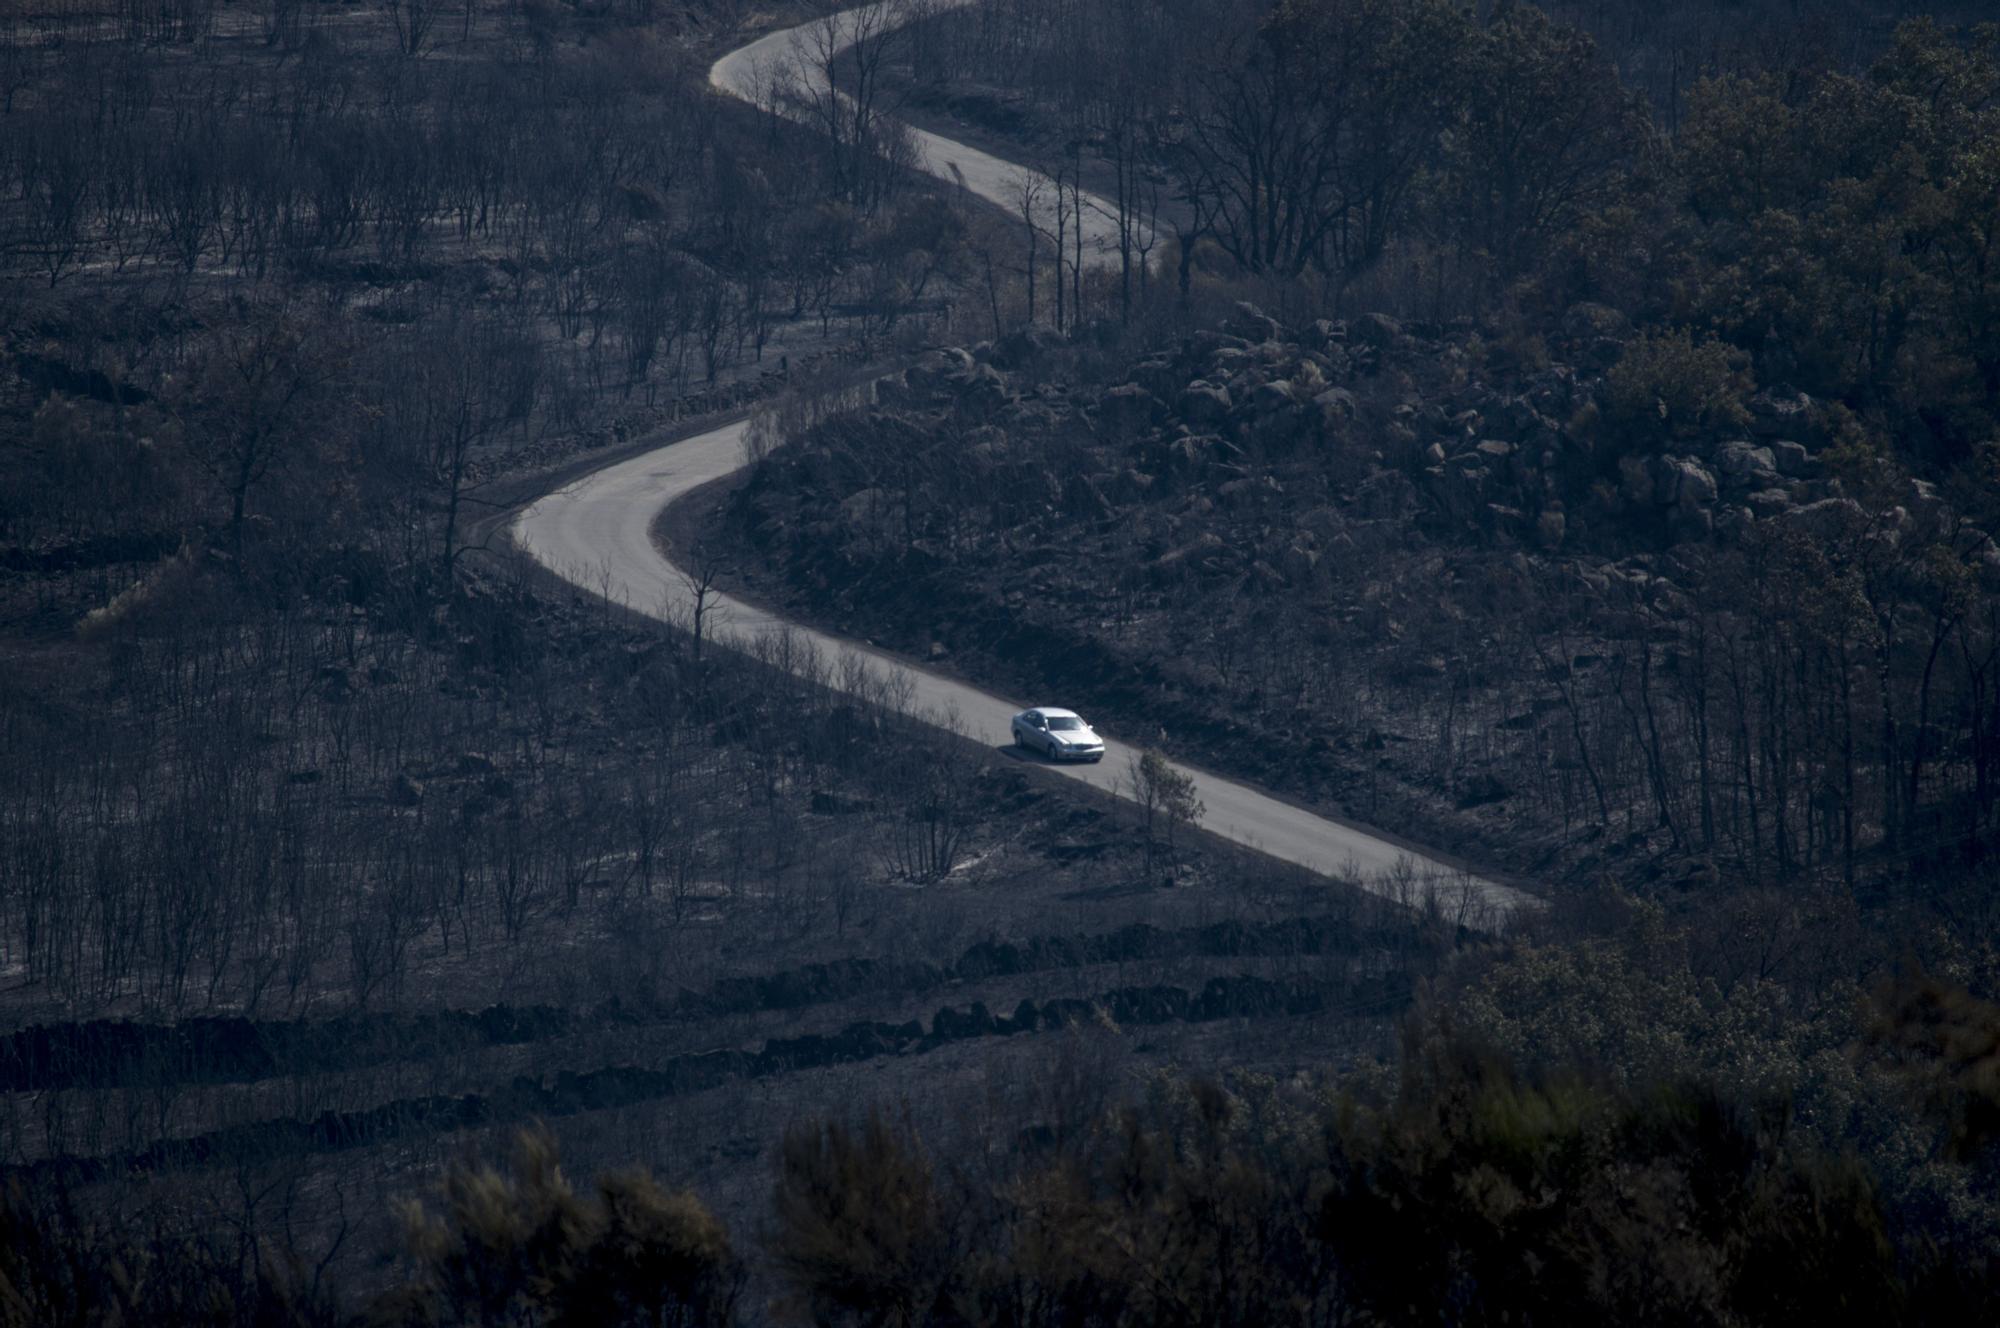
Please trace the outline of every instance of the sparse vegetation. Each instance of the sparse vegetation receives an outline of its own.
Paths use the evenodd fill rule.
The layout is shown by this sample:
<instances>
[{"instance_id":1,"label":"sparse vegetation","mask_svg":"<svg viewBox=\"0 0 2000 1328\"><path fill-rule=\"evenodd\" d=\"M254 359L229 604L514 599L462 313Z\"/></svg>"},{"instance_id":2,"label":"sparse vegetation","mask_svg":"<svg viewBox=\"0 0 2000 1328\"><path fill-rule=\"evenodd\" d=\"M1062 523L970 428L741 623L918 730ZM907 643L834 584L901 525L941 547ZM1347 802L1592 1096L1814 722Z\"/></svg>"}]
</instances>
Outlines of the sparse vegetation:
<instances>
[{"instance_id":1,"label":"sparse vegetation","mask_svg":"<svg viewBox=\"0 0 2000 1328\"><path fill-rule=\"evenodd\" d=\"M2000 40L1979 4L1068 0L879 8L844 47L820 4L49 0L0 15L0 1324L1666 1322L1985 1321L2000 1287L2000 969L1992 856L2000 799L2000 307L1993 295ZM740 480L663 517L697 607L666 630L512 555L510 514L595 465L754 407ZM899 682L775 632L743 650L717 629L718 596L750 597L1013 694L1071 696L1139 751L1115 800L973 744ZM1498 872L1544 898L1497 937L1473 887L1399 868L1370 895L1218 841L1176 755ZM1022 163L999 205L921 173L906 116ZM794 21L807 40L742 103L708 85L715 56Z\"/></svg>"}]
</instances>

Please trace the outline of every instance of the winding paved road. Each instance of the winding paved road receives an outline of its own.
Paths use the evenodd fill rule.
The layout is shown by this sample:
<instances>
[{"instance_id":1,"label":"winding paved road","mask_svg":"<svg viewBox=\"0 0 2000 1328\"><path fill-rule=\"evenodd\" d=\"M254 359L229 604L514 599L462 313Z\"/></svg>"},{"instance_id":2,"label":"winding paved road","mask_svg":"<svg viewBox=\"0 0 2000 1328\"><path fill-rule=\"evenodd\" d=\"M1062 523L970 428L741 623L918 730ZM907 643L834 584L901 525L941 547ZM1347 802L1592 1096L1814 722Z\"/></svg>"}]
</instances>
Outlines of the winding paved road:
<instances>
[{"instance_id":1,"label":"winding paved road","mask_svg":"<svg viewBox=\"0 0 2000 1328\"><path fill-rule=\"evenodd\" d=\"M689 580L654 544L651 528L662 509L677 498L746 464L741 422L669 445L602 469L537 501L514 519L515 542L542 563L578 585L665 621L687 624L696 600ZM1189 769L1206 810L1201 827L1295 865L1346 878L1392 897L1434 889L1446 908L1473 925L1491 925L1532 900L1511 888L1464 872L1424 852L1319 816L1220 776ZM809 648L838 685L853 687L908 686L910 703L918 712L947 719L972 739L997 748L1011 746L1009 719L1024 705L929 672L854 642L800 627L745 602L710 594L704 619L710 640L768 656L779 645ZM926 135L927 166L945 179L961 178L976 192L1006 207L1021 168ZM710 80L731 94L752 95L760 81L754 70L794 49L792 34L779 32L717 62ZM1133 749L1111 740L1103 764L1055 767L1063 775L1123 796ZM1035 702L1060 703L1061 697L1039 697Z\"/></svg>"},{"instance_id":2,"label":"winding paved road","mask_svg":"<svg viewBox=\"0 0 2000 1328\"><path fill-rule=\"evenodd\" d=\"M858 30L873 40L902 6L894 0L838 12L814 23L774 32L717 60L709 72L712 87L752 104L783 112L785 98L774 91L788 81L816 96L824 95L828 80L810 53L830 48L813 30L831 24L839 46L851 45ZM1053 181L1037 172L919 128L909 127L919 168L945 182L957 184L1013 216L1020 216L1024 182L1037 181L1036 225L1053 243L1057 192ZM1083 193L1083 266L1088 269L1114 269L1119 261L1116 205L1088 191ZM931 0L931 12L961 7L974 0Z\"/></svg>"}]
</instances>

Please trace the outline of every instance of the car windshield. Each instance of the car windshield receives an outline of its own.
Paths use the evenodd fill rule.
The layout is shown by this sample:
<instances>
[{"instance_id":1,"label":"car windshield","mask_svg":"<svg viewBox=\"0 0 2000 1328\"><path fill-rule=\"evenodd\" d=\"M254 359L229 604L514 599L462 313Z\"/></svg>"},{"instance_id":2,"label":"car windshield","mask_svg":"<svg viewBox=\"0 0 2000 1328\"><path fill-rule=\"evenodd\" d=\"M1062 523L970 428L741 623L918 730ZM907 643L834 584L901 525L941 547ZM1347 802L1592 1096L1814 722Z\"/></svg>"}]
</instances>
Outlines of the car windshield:
<instances>
[{"instance_id":1,"label":"car windshield","mask_svg":"<svg viewBox=\"0 0 2000 1328\"><path fill-rule=\"evenodd\" d=\"M1082 729L1084 726L1080 718L1069 716L1055 716L1048 719L1048 727L1053 731L1073 731Z\"/></svg>"}]
</instances>

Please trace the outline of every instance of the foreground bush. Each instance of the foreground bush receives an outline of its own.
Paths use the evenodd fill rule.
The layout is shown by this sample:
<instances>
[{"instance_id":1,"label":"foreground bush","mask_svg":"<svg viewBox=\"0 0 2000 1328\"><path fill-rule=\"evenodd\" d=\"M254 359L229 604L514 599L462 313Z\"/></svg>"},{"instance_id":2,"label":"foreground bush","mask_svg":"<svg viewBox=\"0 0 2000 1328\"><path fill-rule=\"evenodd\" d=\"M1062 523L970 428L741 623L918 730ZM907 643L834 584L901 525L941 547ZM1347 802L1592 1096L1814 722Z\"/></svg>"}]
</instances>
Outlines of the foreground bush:
<instances>
[{"instance_id":1,"label":"foreground bush","mask_svg":"<svg viewBox=\"0 0 2000 1328\"><path fill-rule=\"evenodd\" d=\"M690 1192L666 1190L642 1169L601 1176L594 1195L578 1195L560 1169L553 1137L538 1129L521 1133L509 1172L474 1164L455 1165L442 1181L442 1208L435 1213L414 1199L402 1211L406 1251L414 1268L410 1281L377 1300L367 1317L376 1324L645 1325L660 1328L732 1324L745 1273L722 1226Z\"/></svg>"},{"instance_id":2,"label":"foreground bush","mask_svg":"<svg viewBox=\"0 0 2000 1328\"><path fill-rule=\"evenodd\" d=\"M1250 1080L1235 1094L1210 1084L1161 1083L1146 1108L1126 1112L1080 1146L1051 1149L1002 1181L953 1171L911 1131L871 1118L863 1127L803 1126L787 1139L777 1179L773 1245L794 1306L819 1324L1197 1324L1449 1322L1453 1324L1959 1322L1976 1320L1994 1291L1987 1270L1937 1257L1956 1240L1944 1215L1890 1214L1872 1170L1859 1156L1829 1154L1777 1104L1738 1100L1696 1081L1619 1088L1581 1069L1535 1074L1448 1036L1413 1047L1398 1090L1373 1103Z\"/></svg>"}]
</instances>

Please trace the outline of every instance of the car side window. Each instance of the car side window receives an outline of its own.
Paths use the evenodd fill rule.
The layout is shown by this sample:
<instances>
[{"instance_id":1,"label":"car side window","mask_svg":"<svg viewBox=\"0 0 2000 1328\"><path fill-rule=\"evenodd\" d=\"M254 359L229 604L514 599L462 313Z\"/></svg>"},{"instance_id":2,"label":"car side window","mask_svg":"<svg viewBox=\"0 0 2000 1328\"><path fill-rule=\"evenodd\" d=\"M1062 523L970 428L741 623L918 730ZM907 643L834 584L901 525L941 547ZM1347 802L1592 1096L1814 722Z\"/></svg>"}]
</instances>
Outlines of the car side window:
<instances>
[{"instance_id":1,"label":"car side window","mask_svg":"<svg viewBox=\"0 0 2000 1328\"><path fill-rule=\"evenodd\" d=\"M1047 727L1043 716L1038 714L1030 716L1029 723L1038 730Z\"/></svg>"}]
</instances>

